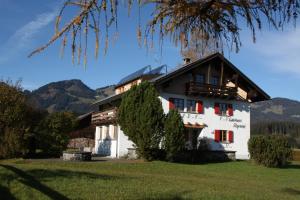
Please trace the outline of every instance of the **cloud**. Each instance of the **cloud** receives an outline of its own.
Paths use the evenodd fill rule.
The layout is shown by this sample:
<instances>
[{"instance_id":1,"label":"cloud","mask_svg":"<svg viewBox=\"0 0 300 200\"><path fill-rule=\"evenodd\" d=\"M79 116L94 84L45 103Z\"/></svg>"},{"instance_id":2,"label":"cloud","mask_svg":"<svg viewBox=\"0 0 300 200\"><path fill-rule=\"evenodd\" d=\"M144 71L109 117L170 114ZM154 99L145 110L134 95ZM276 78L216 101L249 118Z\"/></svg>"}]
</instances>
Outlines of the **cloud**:
<instances>
[{"instance_id":1,"label":"cloud","mask_svg":"<svg viewBox=\"0 0 300 200\"><path fill-rule=\"evenodd\" d=\"M54 20L57 14L57 9L52 10L54 11L48 12L47 12L37 15L35 19L29 22L17 30L7 41L0 49L0 63L3 63L13 58L18 54L24 50L30 48L32 45L32 40L35 35L41 30Z\"/></svg>"},{"instance_id":2,"label":"cloud","mask_svg":"<svg viewBox=\"0 0 300 200\"><path fill-rule=\"evenodd\" d=\"M285 31L272 32L262 35L257 43L258 44L250 45L251 50L261 58L266 66L278 72L282 72L295 75L300 78L300 28L296 28L291 30Z\"/></svg>"}]
</instances>

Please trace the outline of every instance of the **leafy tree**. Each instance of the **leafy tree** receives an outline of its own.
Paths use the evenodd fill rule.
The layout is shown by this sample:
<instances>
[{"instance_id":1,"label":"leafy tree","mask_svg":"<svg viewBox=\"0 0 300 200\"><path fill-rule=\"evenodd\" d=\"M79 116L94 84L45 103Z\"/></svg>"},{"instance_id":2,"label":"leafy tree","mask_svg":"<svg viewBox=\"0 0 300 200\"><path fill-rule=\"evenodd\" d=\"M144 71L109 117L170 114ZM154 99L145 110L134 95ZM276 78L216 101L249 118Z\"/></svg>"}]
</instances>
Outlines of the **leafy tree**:
<instances>
[{"instance_id":1,"label":"leafy tree","mask_svg":"<svg viewBox=\"0 0 300 200\"><path fill-rule=\"evenodd\" d=\"M0 142L0 158L6 158L15 157L24 153L24 143L23 138L29 127L27 120L27 110L26 99L24 95L22 94L22 90L19 82L14 84L10 81L0 81Z\"/></svg>"},{"instance_id":2,"label":"leafy tree","mask_svg":"<svg viewBox=\"0 0 300 200\"><path fill-rule=\"evenodd\" d=\"M214 41L216 48L227 46L231 49L238 51L241 43L239 34L245 24L252 33L253 41L255 40L256 31L263 28L263 22L276 29L281 29L288 23L292 21L295 23L300 11L300 0L245 0L241 1L231 0L226 1L206 0L138 0L137 3L139 7L138 11L140 16L140 10L143 5L153 4L153 12L142 34L142 28L141 19L138 20L137 36L139 43L144 36L146 46L153 44L153 35L158 33L160 44L163 44L162 40L168 35L177 45L178 41L184 48L189 45L190 38L194 33L198 33L202 36L197 38L202 43L204 48L208 41ZM76 53L80 63L83 51L84 57L84 62L86 65L87 55L88 34L94 31L95 37L95 54L97 58L99 50L99 41L102 40L101 35L105 37L104 51L107 52L110 28L114 23L116 31L118 31L118 13L117 11L121 4L120 0L66 0L58 15L55 26L55 33L48 43L32 52L29 56L42 51L61 37L63 50L66 45L69 37L71 42L72 56L73 63ZM78 8L78 13L74 15L71 19L62 19L67 8L71 9ZM135 1L127 0L128 9L130 10ZM62 21L66 22L61 28L60 25ZM104 30L104 34L100 34L100 30ZM149 38L152 41L148 42Z\"/></svg>"},{"instance_id":3,"label":"leafy tree","mask_svg":"<svg viewBox=\"0 0 300 200\"><path fill-rule=\"evenodd\" d=\"M165 120L164 123L164 143L163 141L165 152L166 150L166 156L167 160L171 161L175 161L174 160L176 156L180 151L184 149L185 142L184 133L184 125L181 117L177 110L171 110L167 115Z\"/></svg>"},{"instance_id":4,"label":"leafy tree","mask_svg":"<svg viewBox=\"0 0 300 200\"><path fill-rule=\"evenodd\" d=\"M75 116L71 113L67 112L57 112L49 115L43 120L39 126L37 140L38 140L39 148L43 150L43 152L48 154L51 155L59 155L63 152L62 151L66 149L69 139L68 133L69 133L73 130L76 125L76 120Z\"/></svg>"},{"instance_id":5,"label":"leafy tree","mask_svg":"<svg viewBox=\"0 0 300 200\"><path fill-rule=\"evenodd\" d=\"M137 86L132 87L129 91L125 93L122 99L121 104L118 110L118 122L125 135L127 135L130 140L133 141L137 148L137 152L139 156L147 160L153 159L153 155L155 150L159 148L162 136L162 132L163 122L164 115L162 107L161 102L158 97L158 94L155 88L151 83L147 82L143 82Z\"/></svg>"}]
</instances>

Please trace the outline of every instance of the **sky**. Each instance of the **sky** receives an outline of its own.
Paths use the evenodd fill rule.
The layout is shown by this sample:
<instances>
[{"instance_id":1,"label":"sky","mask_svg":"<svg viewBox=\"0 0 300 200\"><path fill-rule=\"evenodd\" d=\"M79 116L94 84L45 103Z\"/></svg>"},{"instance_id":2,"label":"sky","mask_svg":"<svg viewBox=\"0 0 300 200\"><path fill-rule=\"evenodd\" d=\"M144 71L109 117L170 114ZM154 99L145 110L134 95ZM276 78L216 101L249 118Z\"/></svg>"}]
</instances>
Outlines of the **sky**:
<instances>
[{"instance_id":1,"label":"sky","mask_svg":"<svg viewBox=\"0 0 300 200\"><path fill-rule=\"evenodd\" d=\"M60 42L56 42L43 52L30 58L26 57L31 51L47 42L54 32L55 18L64 0L0 0L0 79L22 80L22 84L25 89L33 90L50 82L73 79L79 79L93 89L117 83L123 77L146 65L157 66L165 64L172 68L183 62L178 48L166 38L161 52L157 45L150 52L144 47L139 47L136 35L138 20L134 9L129 18L127 14L127 8L120 6L118 19L119 27L117 41L110 41L108 52L105 56L101 47L98 59L94 57L93 37L89 37L88 55L89 55L86 69L83 65L72 65L71 56L68 47L62 59L60 56ZM225 57L229 60L272 97L284 97L300 101L300 24L298 20L297 27L288 27L282 31L272 30L267 27L257 34L257 40L254 45L249 30L243 29L241 33L242 47L238 53L225 51ZM147 13L147 7L142 12L142 22L147 20L143 13ZM71 12L66 15L71 17Z\"/></svg>"}]
</instances>

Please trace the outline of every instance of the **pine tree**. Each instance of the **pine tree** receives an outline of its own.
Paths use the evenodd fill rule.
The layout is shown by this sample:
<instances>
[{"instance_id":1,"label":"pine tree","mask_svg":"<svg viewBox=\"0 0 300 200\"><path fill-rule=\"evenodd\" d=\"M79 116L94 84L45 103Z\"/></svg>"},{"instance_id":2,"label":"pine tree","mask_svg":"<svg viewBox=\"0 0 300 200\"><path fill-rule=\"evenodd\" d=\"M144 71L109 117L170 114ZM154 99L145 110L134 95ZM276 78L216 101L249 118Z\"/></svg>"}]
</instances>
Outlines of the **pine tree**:
<instances>
[{"instance_id":1,"label":"pine tree","mask_svg":"<svg viewBox=\"0 0 300 200\"><path fill-rule=\"evenodd\" d=\"M121 104L118 110L118 122L121 127L121 129L136 146L138 155L143 158L147 160L152 160L154 155L154 150L158 149L161 141L162 135L162 130L164 115L160 99L158 98L158 94L155 88L150 82L144 82L139 85L133 87L123 96Z\"/></svg>"},{"instance_id":2,"label":"pine tree","mask_svg":"<svg viewBox=\"0 0 300 200\"><path fill-rule=\"evenodd\" d=\"M175 158L178 153L182 150L183 150L185 144L184 133L184 125L181 117L177 110L171 110L167 115L164 124L164 147L166 152L166 156L167 160L172 161L174 161Z\"/></svg>"}]
</instances>

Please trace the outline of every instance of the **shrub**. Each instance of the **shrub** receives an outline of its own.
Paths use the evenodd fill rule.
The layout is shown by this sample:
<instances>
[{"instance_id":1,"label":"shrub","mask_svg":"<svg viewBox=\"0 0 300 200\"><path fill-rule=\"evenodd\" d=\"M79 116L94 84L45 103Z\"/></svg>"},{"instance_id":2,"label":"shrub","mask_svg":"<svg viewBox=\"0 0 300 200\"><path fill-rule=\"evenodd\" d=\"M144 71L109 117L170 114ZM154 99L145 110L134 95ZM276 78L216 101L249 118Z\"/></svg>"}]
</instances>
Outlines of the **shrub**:
<instances>
[{"instance_id":1,"label":"shrub","mask_svg":"<svg viewBox=\"0 0 300 200\"><path fill-rule=\"evenodd\" d=\"M289 160L290 160L292 155L292 151L287 139L285 136L277 135L273 135L269 136L257 136L250 138L249 143L248 141L248 146L251 158L257 163L268 167L281 167L286 165Z\"/></svg>"},{"instance_id":2,"label":"shrub","mask_svg":"<svg viewBox=\"0 0 300 200\"><path fill-rule=\"evenodd\" d=\"M0 80L0 158L10 158L22 155L24 152L24 144L23 137L26 133L29 127L28 123L27 112L27 108L25 95L22 93L22 89L19 82L14 84L10 81L4 81L6 82Z\"/></svg>"},{"instance_id":3,"label":"shrub","mask_svg":"<svg viewBox=\"0 0 300 200\"><path fill-rule=\"evenodd\" d=\"M178 153L184 149L185 142L184 135L184 125L181 117L177 110L171 110L167 115L164 124L164 138L163 145L166 152L166 159L170 161L174 161L175 158Z\"/></svg>"},{"instance_id":4,"label":"shrub","mask_svg":"<svg viewBox=\"0 0 300 200\"><path fill-rule=\"evenodd\" d=\"M41 123L39 127L37 138L39 147L43 152L49 155L56 156L60 155L67 147L69 140L69 138L68 133L72 131L76 125L76 120L75 116L71 113L67 112L56 112L58 113L53 113L47 116Z\"/></svg>"}]
</instances>

